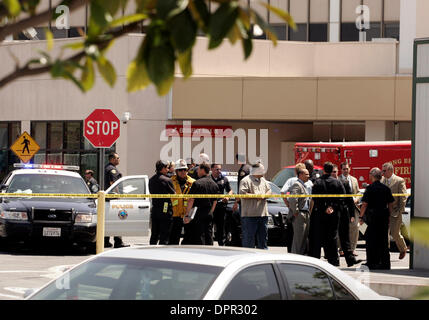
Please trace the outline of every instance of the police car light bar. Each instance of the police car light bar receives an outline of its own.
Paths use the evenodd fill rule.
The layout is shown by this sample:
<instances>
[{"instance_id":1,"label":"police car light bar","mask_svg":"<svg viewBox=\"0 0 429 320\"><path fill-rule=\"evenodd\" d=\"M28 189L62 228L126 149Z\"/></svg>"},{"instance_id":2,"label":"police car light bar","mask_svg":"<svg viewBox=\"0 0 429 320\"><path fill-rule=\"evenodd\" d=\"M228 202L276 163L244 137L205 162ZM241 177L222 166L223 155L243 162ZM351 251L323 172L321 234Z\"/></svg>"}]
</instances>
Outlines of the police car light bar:
<instances>
[{"instance_id":1,"label":"police car light bar","mask_svg":"<svg viewBox=\"0 0 429 320\"><path fill-rule=\"evenodd\" d=\"M14 163L13 167L17 168L28 169L44 169L63 170L72 170L77 171L81 168L79 166L67 165L62 165L42 164L30 164L18 163Z\"/></svg>"}]
</instances>

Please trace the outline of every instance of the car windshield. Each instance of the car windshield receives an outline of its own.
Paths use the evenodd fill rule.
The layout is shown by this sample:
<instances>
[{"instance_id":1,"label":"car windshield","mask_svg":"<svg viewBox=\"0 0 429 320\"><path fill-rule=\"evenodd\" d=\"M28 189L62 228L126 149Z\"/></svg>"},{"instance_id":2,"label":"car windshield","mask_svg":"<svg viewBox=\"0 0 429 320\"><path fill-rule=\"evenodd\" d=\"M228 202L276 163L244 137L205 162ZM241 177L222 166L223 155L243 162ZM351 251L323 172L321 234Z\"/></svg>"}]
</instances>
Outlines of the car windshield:
<instances>
[{"instance_id":1,"label":"car windshield","mask_svg":"<svg viewBox=\"0 0 429 320\"><path fill-rule=\"evenodd\" d=\"M297 176L295 174L295 167L291 168L285 168L280 171L275 175L271 181L277 186L281 188L282 188L285 183L289 178Z\"/></svg>"},{"instance_id":2,"label":"car windshield","mask_svg":"<svg viewBox=\"0 0 429 320\"><path fill-rule=\"evenodd\" d=\"M53 193L76 194L85 194L89 193L88 189L82 178L63 175L47 174L17 174L13 176L8 188L7 192L12 193Z\"/></svg>"},{"instance_id":3,"label":"car windshield","mask_svg":"<svg viewBox=\"0 0 429 320\"><path fill-rule=\"evenodd\" d=\"M271 189L271 193L274 194L281 194L281 189L276 185L272 182L269 181L268 183L269 183ZM282 206L284 205L285 206L284 202L282 198L269 198L267 202L274 203L278 204Z\"/></svg>"},{"instance_id":4,"label":"car windshield","mask_svg":"<svg viewBox=\"0 0 429 320\"><path fill-rule=\"evenodd\" d=\"M67 273L31 297L30 300L195 300L203 297L213 282L223 269L219 267L187 263L141 259L100 257L83 264Z\"/></svg>"}]
</instances>

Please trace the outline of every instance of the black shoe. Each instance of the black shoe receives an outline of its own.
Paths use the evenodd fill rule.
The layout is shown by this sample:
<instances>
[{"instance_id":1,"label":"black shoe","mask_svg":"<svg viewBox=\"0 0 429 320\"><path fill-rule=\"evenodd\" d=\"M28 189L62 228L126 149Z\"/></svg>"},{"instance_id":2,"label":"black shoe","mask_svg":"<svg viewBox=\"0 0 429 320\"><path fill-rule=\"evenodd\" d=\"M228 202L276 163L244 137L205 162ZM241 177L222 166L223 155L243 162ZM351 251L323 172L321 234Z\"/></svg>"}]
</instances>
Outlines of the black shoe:
<instances>
[{"instance_id":1,"label":"black shoe","mask_svg":"<svg viewBox=\"0 0 429 320\"><path fill-rule=\"evenodd\" d=\"M105 249L106 248L110 248L114 246L109 242L105 243L104 244Z\"/></svg>"},{"instance_id":2,"label":"black shoe","mask_svg":"<svg viewBox=\"0 0 429 320\"><path fill-rule=\"evenodd\" d=\"M353 258L348 260L347 262L347 266L350 267L354 266L353 265L361 263L363 261L362 259L356 260L353 255Z\"/></svg>"},{"instance_id":3,"label":"black shoe","mask_svg":"<svg viewBox=\"0 0 429 320\"><path fill-rule=\"evenodd\" d=\"M122 243L115 243L114 246L114 248L118 248L129 247L130 245Z\"/></svg>"}]
</instances>

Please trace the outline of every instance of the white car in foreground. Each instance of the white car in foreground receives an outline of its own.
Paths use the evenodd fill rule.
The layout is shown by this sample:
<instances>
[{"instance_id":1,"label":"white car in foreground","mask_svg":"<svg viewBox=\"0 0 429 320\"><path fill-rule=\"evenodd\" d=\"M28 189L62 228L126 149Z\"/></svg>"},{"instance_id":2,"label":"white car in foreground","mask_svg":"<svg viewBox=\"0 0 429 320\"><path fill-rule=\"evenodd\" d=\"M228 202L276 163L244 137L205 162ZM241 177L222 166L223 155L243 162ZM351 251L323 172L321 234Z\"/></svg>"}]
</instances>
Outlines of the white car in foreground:
<instances>
[{"instance_id":1,"label":"white car in foreground","mask_svg":"<svg viewBox=\"0 0 429 320\"><path fill-rule=\"evenodd\" d=\"M141 246L108 251L93 257L74 267L27 298L31 300L73 300L78 299L109 300L247 300L269 299L274 300L376 300L393 298L381 296L334 266L320 260L300 255L286 254L273 254L265 251L254 249L196 246Z\"/></svg>"}]
</instances>

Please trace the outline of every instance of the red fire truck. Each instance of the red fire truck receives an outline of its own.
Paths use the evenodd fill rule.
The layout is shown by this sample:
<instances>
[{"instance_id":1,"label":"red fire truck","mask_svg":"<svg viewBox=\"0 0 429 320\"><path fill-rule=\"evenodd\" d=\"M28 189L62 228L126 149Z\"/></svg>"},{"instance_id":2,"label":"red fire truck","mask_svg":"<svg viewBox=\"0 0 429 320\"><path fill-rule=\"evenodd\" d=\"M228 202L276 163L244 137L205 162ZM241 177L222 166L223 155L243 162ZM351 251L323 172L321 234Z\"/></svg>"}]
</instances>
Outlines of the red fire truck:
<instances>
[{"instance_id":1,"label":"red fire truck","mask_svg":"<svg viewBox=\"0 0 429 320\"><path fill-rule=\"evenodd\" d=\"M349 163L351 170L350 174L358 179L360 188L362 188L364 183L369 183L369 172L371 168L376 167L381 168L384 163L389 162L393 164L395 174L405 179L408 188L410 188L411 182L411 141L396 141L392 142L382 141L376 142L347 142L325 143L321 142L317 143L295 143L295 163L303 162L308 159L313 160L314 165L321 166L328 161L338 165L339 169L341 164L346 161Z\"/></svg>"}]
</instances>

